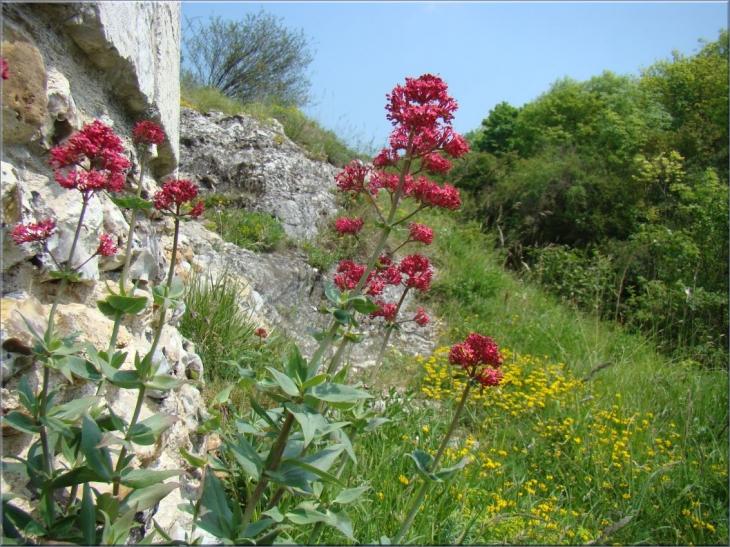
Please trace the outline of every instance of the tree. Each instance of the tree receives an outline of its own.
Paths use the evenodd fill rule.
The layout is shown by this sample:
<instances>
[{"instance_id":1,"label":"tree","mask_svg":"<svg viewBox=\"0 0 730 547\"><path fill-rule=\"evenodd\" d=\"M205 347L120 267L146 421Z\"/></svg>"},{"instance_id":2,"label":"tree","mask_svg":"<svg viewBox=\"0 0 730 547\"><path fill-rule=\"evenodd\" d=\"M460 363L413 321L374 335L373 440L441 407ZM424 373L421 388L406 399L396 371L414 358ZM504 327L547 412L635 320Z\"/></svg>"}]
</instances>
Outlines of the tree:
<instances>
[{"instance_id":1,"label":"tree","mask_svg":"<svg viewBox=\"0 0 730 547\"><path fill-rule=\"evenodd\" d=\"M476 149L483 152L488 152L498 157L514 149L513 135L516 120L521 109L512 106L504 100L489 111L489 117L482 121L483 129L476 141Z\"/></svg>"},{"instance_id":2,"label":"tree","mask_svg":"<svg viewBox=\"0 0 730 547\"><path fill-rule=\"evenodd\" d=\"M244 102L274 102L282 106L305 106L310 100L308 92L311 84L305 71L314 58L309 49L309 41L302 31L292 31L282 26L281 19L261 10L258 14L247 14L244 21L227 21L218 16L212 18L207 25L195 20L187 20L187 31L183 44L186 58L193 67L195 80L201 85L216 88L229 97Z\"/></svg>"}]
</instances>

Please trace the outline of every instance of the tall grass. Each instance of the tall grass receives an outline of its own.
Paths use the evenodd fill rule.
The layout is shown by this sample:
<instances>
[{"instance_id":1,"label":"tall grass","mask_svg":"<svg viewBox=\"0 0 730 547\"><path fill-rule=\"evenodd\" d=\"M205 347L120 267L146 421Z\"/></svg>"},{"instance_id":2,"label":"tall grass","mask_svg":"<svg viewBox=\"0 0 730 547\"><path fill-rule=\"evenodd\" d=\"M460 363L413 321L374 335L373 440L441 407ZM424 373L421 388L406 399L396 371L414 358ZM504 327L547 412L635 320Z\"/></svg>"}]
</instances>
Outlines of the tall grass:
<instances>
[{"instance_id":1,"label":"tall grass","mask_svg":"<svg viewBox=\"0 0 730 547\"><path fill-rule=\"evenodd\" d=\"M405 395L386 397L385 414L394 420L358 442L360 460L347 479L353 484L370 477L372 490L352 515L357 537L368 543L395 532L418 482L405 454L415 447L435 452L462 387L451 378L447 347L473 331L492 336L507 353L504 385L472 399L446 466L469 454L474 460L463 473L433 489L407 540L415 544L494 543L521 544L726 544L728 540L728 379L726 371L704 369L658 355L648 340L578 311L502 270L502 259L476 224L461 223L435 212L423 220L437 231L436 244L429 250L437 271L430 298L443 326L439 336L442 346L431 358L414 360L392 355L382 373L406 387ZM415 365L417 390L409 395ZM326 541L343 541L334 532Z\"/></svg>"}]
</instances>

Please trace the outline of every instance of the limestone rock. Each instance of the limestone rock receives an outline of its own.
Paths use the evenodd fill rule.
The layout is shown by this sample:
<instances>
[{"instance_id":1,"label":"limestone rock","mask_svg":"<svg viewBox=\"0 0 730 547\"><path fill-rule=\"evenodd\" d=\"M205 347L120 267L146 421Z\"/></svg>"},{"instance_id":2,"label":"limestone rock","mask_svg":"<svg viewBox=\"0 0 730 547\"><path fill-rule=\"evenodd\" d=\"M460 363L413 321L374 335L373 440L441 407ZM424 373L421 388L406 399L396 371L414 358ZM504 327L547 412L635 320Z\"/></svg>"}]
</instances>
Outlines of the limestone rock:
<instances>
[{"instance_id":1,"label":"limestone rock","mask_svg":"<svg viewBox=\"0 0 730 547\"><path fill-rule=\"evenodd\" d=\"M21 144L40 138L40 129L44 121L46 110L46 73L43 59L38 49L29 43L21 42L2 42L3 55L9 67L9 79L3 82L2 91L3 135L3 144Z\"/></svg>"},{"instance_id":2,"label":"limestone rock","mask_svg":"<svg viewBox=\"0 0 730 547\"><path fill-rule=\"evenodd\" d=\"M315 237L319 226L336 214L337 208L332 191L335 187L334 176L340 171L329 164L309 159L301 148L284 135L279 126L264 124L247 115L226 116L215 111L205 116L189 108L181 108L181 173L204 189L217 192L232 192L241 196L242 205L247 209L270 213L281 222L287 235L298 240Z\"/></svg>"}]
</instances>

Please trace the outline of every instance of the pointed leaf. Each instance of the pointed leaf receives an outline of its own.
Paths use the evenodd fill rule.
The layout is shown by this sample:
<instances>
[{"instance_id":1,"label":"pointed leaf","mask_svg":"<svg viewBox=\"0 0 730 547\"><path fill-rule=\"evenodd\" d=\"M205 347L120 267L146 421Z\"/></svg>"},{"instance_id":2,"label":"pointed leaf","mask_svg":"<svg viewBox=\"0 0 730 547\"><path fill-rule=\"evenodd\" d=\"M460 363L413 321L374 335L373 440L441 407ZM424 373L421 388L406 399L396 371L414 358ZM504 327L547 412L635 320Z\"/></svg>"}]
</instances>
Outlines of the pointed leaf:
<instances>
[{"instance_id":1,"label":"pointed leaf","mask_svg":"<svg viewBox=\"0 0 730 547\"><path fill-rule=\"evenodd\" d=\"M425 451L419 450L414 450L414 452L405 455L409 457L414 461L418 475L426 481L437 482L442 482L440 478L428 471L429 467L434 462L434 457Z\"/></svg>"},{"instance_id":2,"label":"pointed leaf","mask_svg":"<svg viewBox=\"0 0 730 547\"><path fill-rule=\"evenodd\" d=\"M161 500L165 497L172 491L181 485L175 482L157 484L144 488L134 490L127 495L122 502L122 506L131 508L136 506L136 511L143 511L155 506Z\"/></svg>"},{"instance_id":3,"label":"pointed leaf","mask_svg":"<svg viewBox=\"0 0 730 547\"><path fill-rule=\"evenodd\" d=\"M249 442L242 435L238 435L236 444L229 440L228 447L245 472L259 481L261 471L264 466L264 461Z\"/></svg>"},{"instance_id":4,"label":"pointed leaf","mask_svg":"<svg viewBox=\"0 0 730 547\"><path fill-rule=\"evenodd\" d=\"M301 385L307 378L307 362L302 356L299 349L296 345L293 344L285 363L286 373L288 377L295 381L296 384Z\"/></svg>"},{"instance_id":5,"label":"pointed leaf","mask_svg":"<svg viewBox=\"0 0 730 547\"><path fill-rule=\"evenodd\" d=\"M136 469L126 468L121 475L121 484L130 488L139 489L145 488L161 482L170 477L183 475L190 476L185 470L181 469L161 470L159 471L147 469Z\"/></svg>"},{"instance_id":6,"label":"pointed leaf","mask_svg":"<svg viewBox=\"0 0 730 547\"><path fill-rule=\"evenodd\" d=\"M368 315L372 313L381 309L378 305L374 304L370 299L363 295L359 295L359 296L352 298L353 308L358 312L364 315Z\"/></svg>"},{"instance_id":7,"label":"pointed leaf","mask_svg":"<svg viewBox=\"0 0 730 547\"><path fill-rule=\"evenodd\" d=\"M453 466L447 468L443 468L434 474L440 479L446 480L452 476L457 472L473 461L472 458L465 457Z\"/></svg>"},{"instance_id":8,"label":"pointed leaf","mask_svg":"<svg viewBox=\"0 0 730 547\"><path fill-rule=\"evenodd\" d=\"M101 397L94 396L72 399L72 400L64 404L54 407L48 411L47 415L52 416L70 423L74 422L95 403L101 400Z\"/></svg>"},{"instance_id":9,"label":"pointed leaf","mask_svg":"<svg viewBox=\"0 0 730 547\"><path fill-rule=\"evenodd\" d=\"M350 517L344 509L339 509L335 510L327 510L327 524L335 527L349 539L354 542L358 541L354 538L352 523Z\"/></svg>"},{"instance_id":10,"label":"pointed leaf","mask_svg":"<svg viewBox=\"0 0 730 547\"><path fill-rule=\"evenodd\" d=\"M324 280L324 290L326 298L335 304L339 304L341 294L336 285L328 280Z\"/></svg>"},{"instance_id":11,"label":"pointed leaf","mask_svg":"<svg viewBox=\"0 0 730 547\"><path fill-rule=\"evenodd\" d=\"M85 413L82 422L82 436L81 449L86 459L87 465L92 469L105 481L111 481L113 473L111 458L108 448L96 448L101 441L103 436L101 431L97 424Z\"/></svg>"},{"instance_id":12,"label":"pointed leaf","mask_svg":"<svg viewBox=\"0 0 730 547\"><path fill-rule=\"evenodd\" d=\"M263 418L277 433L280 429L279 425L273 420L266 410L261 407L258 403L253 396L249 395L249 399L250 403L256 414Z\"/></svg>"},{"instance_id":13,"label":"pointed leaf","mask_svg":"<svg viewBox=\"0 0 730 547\"><path fill-rule=\"evenodd\" d=\"M341 324L346 325L353 323L354 325L354 320L351 314L346 310L338 309L333 312L334 319Z\"/></svg>"},{"instance_id":14,"label":"pointed leaf","mask_svg":"<svg viewBox=\"0 0 730 547\"><path fill-rule=\"evenodd\" d=\"M304 438L304 445L307 447L314 437L316 430L327 425L325 418L315 409L307 406L290 403L286 403L284 406L294 417L301 427Z\"/></svg>"},{"instance_id":15,"label":"pointed leaf","mask_svg":"<svg viewBox=\"0 0 730 547\"><path fill-rule=\"evenodd\" d=\"M12 410L2 420L3 426L9 426L21 432L33 434L39 434L41 430L41 426L36 424L29 416L18 411Z\"/></svg>"},{"instance_id":16,"label":"pointed leaf","mask_svg":"<svg viewBox=\"0 0 730 547\"><path fill-rule=\"evenodd\" d=\"M180 453L185 460L192 465L196 467L204 467L207 463L207 456L200 458L189 453L185 449L182 445L180 448Z\"/></svg>"},{"instance_id":17,"label":"pointed leaf","mask_svg":"<svg viewBox=\"0 0 730 547\"><path fill-rule=\"evenodd\" d=\"M277 383L286 394L292 397L295 397L299 395L299 390L293 380L283 373L267 365L266 368L272 375Z\"/></svg>"},{"instance_id":18,"label":"pointed leaf","mask_svg":"<svg viewBox=\"0 0 730 547\"><path fill-rule=\"evenodd\" d=\"M205 470L202 493L199 502L198 518L195 523L201 528L217 537L233 541L237 538L232 537L232 513L227 502L227 497L224 484L215 474L208 465Z\"/></svg>"},{"instance_id":19,"label":"pointed leaf","mask_svg":"<svg viewBox=\"0 0 730 547\"><path fill-rule=\"evenodd\" d=\"M164 391L178 388L185 384L192 383L192 381L187 379L180 379L170 375L155 375L148 381L144 383L144 386L149 389Z\"/></svg>"},{"instance_id":20,"label":"pointed leaf","mask_svg":"<svg viewBox=\"0 0 730 547\"><path fill-rule=\"evenodd\" d=\"M328 402L341 402L354 403L360 399L372 398L372 396L365 391L341 384L330 382L326 382L313 387L308 390L307 394L316 397L321 400Z\"/></svg>"},{"instance_id":21,"label":"pointed leaf","mask_svg":"<svg viewBox=\"0 0 730 547\"><path fill-rule=\"evenodd\" d=\"M132 428L129 436L129 440L134 443L141 445L150 445L154 444L161 434L178 421L177 417L169 414L161 413L157 413L137 424Z\"/></svg>"},{"instance_id":22,"label":"pointed leaf","mask_svg":"<svg viewBox=\"0 0 730 547\"><path fill-rule=\"evenodd\" d=\"M18 392L19 399L21 403L28 411L32 416L35 412L35 408L37 404L37 400L34 394L26 375L23 375L19 383Z\"/></svg>"},{"instance_id":23,"label":"pointed leaf","mask_svg":"<svg viewBox=\"0 0 730 547\"><path fill-rule=\"evenodd\" d=\"M221 405L225 403L229 400L231 391L237 386L233 383L220 392L214 397L213 402L215 404Z\"/></svg>"},{"instance_id":24,"label":"pointed leaf","mask_svg":"<svg viewBox=\"0 0 730 547\"><path fill-rule=\"evenodd\" d=\"M98 361L102 372L109 382L118 387L126 389L139 389L142 385L138 372L134 370L121 371L113 367L107 362L102 359Z\"/></svg>"},{"instance_id":25,"label":"pointed leaf","mask_svg":"<svg viewBox=\"0 0 730 547\"><path fill-rule=\"evenodd\" d=\"M119 296L111 295L106 298L108 303L117 310L129 315L136 315L146 308L148 298L143 296L137 297Z\"/></svg>"},{"instance_id":26,"label":"pointed leaf","mask_svg":"<svg viewBox=\"0 0 730 547\"><path fill-rule=\"evenodd\" d=\"M92 545L96 544L96 531L95 533L96 523L95 506L90 487L88 482L83 484L83 493L82 502L80 510L80 521L85 545Z\"/></svg>"},{"instance_id":27,"label":"pointed leaf","mask_svg":"<svg viewBox=\"0 0 730 547\"><path fill-rule=\"evenodd\" d=\"M371 485L364 485L364 486L353 488L343 490L338 493L336 497L332 503L347 504L351 503L357 499L365 492L370 489L371 489Z\"/></svg>"},{"instance_id":28,"label":"pointed leaf","mask_svg":"<svg viewBox=\"0 0 730 547\"><path fill-rule=\"evenodd\" d=\"M325 373L314 376L305 382L301 386L301 391L304 392L311 387L318 385L326 381L329 375Z\"/></svg>"},{"instance_id":29,"label":"pointed leaf","mask_svg":"<svg viewBox=\"0 0 730 547\"><path fill-rule=\"evenodd\" d=\"M88 466L84 466L75 468L64 474L58 477L51 482L51 489L57 489L72 486L89 482L104 482L104 479L100 476Z\"/></svg>"}]
</instances>

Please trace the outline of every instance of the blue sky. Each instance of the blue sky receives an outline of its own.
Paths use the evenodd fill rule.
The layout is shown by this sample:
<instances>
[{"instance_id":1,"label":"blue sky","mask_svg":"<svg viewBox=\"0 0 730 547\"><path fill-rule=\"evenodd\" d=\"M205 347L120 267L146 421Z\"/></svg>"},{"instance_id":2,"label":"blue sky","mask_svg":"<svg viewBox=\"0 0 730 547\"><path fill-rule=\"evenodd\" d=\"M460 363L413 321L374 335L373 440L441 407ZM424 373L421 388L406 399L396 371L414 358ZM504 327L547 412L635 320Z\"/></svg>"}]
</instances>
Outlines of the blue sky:
<instances>
[{"instance_id":1,"label":"blue sky","mask_svg":"<svg viewBox=\"0 0 730 547\"><path fill-rule=\"evenodd\" d=\"M351 142L372 145L378 149L385 145L392 127L385 117L386 94L407 78L429 73L442 76L459 105L453 128L462 133L478 128L491 109L502 100L519 107L541 95L558 79L566 76L582 81L608 70L618 74L635 74L659 60L671 58L672 49L689 55L697 51L700 38L716 41L720 29L728 27L728 3L724 1L658 2L451 2L443 2L305 2L182 2L183 29L187 18L200 17L204 20L213 14L228 19L244 19L246 13L264 11L282 18L282 25L293 30L302 29L311 42L314 59L309 68L314 103L302 111Z\"/></svg>"}]
</instances>

